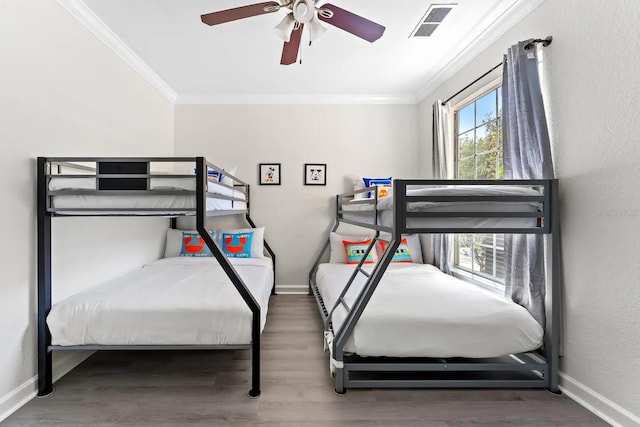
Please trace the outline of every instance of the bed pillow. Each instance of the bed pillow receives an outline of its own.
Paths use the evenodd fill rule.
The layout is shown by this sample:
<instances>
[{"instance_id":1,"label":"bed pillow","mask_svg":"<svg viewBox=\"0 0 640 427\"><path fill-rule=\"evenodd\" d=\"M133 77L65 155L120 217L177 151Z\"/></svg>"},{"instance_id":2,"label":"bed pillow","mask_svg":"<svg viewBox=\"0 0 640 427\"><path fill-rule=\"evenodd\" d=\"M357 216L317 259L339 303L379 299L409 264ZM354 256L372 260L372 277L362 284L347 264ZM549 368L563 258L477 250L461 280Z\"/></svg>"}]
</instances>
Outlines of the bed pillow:
<instances>
[{"instance_id":1,"label":"bed pillow","mask_svg":"<svg viewBox=\"0 0 640 427\"><path fill-rule=\"evenodd\" d=\"M221 175L220 182L229 186L233 186L235 181L231 178L225 175L224 172L226 172L231 175L234 176L236 175L237 167L232 168L228 169L223 169L223 171Z\"/></svg>"},{"instance_id":2,"label":"bed pillow","mask_svg":"<svg viewBox=\"0 0 640 427\"><path fill-rule=\"evenodd\" d=\"M238 258L264 258L264 227L228 230L218 230L219 241L223 252L229 257Z\"/></svg>"},{"instance_id":3,"label":"bed pillow","mask_svg":"<svg viewBox=\"0 0 640 427\"><path fill-rule=\"evenodd\" d=\"M360 241L365 241L373 237L370 235L360 235L342 234L331 232L329 237L330 243L330 257L329 262L332 263L343 263L343 264L347 262L346 254L344 246L342 242L345 241L357 242Z\"/></svg>"},{"instance_id":4,"label":"bed pillow","mask_svg":"<svg viewBox=\"0 0 640 427\"><path fill-rule=\"evenodd\" d=\"M381 186L391 186L392 184L392 177L386 178L371 178L363 177L362 179L364 183L364 187ZM365 197L369 198L373 197L374 192L373 194L372 192L367 192Z\"/></svg>"},{"instance_id":5,"label":"bed pillow","mask_svg":"<svg viewBox=\"0 0 640 427\"><path fill-rule=\"evenodd\" d=\"M413 262L411 255L411 252L408 246L406 238L403 238L394 255L392 258L391 262L396 263L394 262L411 263ZM380 257L388 244L388 243L383 241L379 241Z\"/></svg>"},{"instance_id":6,"label":"bed pillow","mask_svg":"<svg viewBox=\"0 0 640 427\"><path fill-rule=\"evenodd\" d=\"M377 198L380 199L384 197L391 196L393 193L393 186L391 185L380 185L376 187L378 187Z\"/></svg>"},{"instance_id":7,"label":"bed pillow","mask_svg":"<svg viewBox=\"0 0 640 427\"><path fill-rule=\"evenodd\" d=\"M208 168L207 173L209 177L214 179L214 181L221 182L223 178L223 176L221 172L214 169L209 169ZM198 169L194 168L194 174L196 174L197 170Z\"/></svg>"},{"instance_id":8,"label":"bed pillow","mask_svg":"<svg viewBox=\"0 0 640 427\"><path fill-rule=\"evenodd\" d=\"M372 240L368 238L368 240L354 242L346 240L342 242L344 247L346 260L346 264L357 264L360 262ZM378 260L375 245L367 256L364 263L369 264L377 262Z\"/></svg>"},{"instance_id":9,"label":"bed pillow","mask_svg":"<svg viewBox=\"0 0 640 427\"><path fill-rule=\"evenodd\" d=\"M196 230L189 230L167 229L165 245L164 258L184 256L192 256L196 257L205 256L212 256L210 251ZM214 241L216 238L216 231L209 231Z\"/></svg>"},{"instance_id":10,"label":"bed pillow","mask_svg":"<svg viewBox=\"0 0 640 427\"><path fill-rule=\"evenodd\" d=\"M401 245L406 241L406 245L408 249L413 263L424 264L423 259L422 248L420 240L420 236L416 234L408 234L402 236ZM379 254L377 255L382 256L382 249L379 242L378 246ZM390 239L390 235L383 235L384 238Z\"/></svg>"}]
</instances>

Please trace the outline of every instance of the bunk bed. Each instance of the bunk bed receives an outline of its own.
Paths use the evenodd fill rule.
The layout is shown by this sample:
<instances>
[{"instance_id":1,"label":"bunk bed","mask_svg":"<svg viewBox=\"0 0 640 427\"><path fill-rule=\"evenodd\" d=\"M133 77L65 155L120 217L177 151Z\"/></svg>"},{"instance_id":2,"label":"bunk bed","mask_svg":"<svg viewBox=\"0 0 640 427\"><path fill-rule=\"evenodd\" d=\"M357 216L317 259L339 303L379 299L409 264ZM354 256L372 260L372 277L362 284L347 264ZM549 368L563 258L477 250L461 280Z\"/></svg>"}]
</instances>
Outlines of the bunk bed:
<instances>
[{"instance_id":1,"label":"bunk bed","mask_svg":"<svg viewBox=\"0 0 640 427\"><path fill-rule=\"evenodd\" d=\"M558 262L558 181L554 180L400 180L395 179L389 196L379 197L379 187L371 187L336 196L336 219L332 234L344 223L370 230L356 242L365 247L355 265L332 261L323 263L332 238L325 242L309 274L309 293L315 296L324 326L325 343L330 352L330 365L337 393L342 394L349 388L545 388L554 393L558 392L560 297ZM543 234L545 238L546 264L545 326L535 320L524 307L470 283L446 274L427 264L391 263L401 245L411 235L449 233ZM385 243L377 259L372 257L381 241Z\"/></svg>"},{"instance_id":2,"label":"bunk bed","mask_svg":"<svg viewBox=\"0 0 640 427\"><path fill-rule=\"evenodd\" d=\"M258 230L250 215L249 185L201 157L53 158L37 157L38 278L38 396L52 393L52 352L56 350L185 350L252 349L252 382L249 396L260 396L260 335L265 323L269 295L275 293L275 255L266 241L260 248L269 255L265 258L231 259L224 254L206 226L206 217L224 215L242 215L252 229ZM139 270L60 301L52 306L52 218L61 216L159 216L171 218L171 228L176 229L177 217L194 216L198 238L211 251L206 258L162 258ZM187 270L190 276L189 292L182 292L181 276Z\"/></svg>"}]
</instances>

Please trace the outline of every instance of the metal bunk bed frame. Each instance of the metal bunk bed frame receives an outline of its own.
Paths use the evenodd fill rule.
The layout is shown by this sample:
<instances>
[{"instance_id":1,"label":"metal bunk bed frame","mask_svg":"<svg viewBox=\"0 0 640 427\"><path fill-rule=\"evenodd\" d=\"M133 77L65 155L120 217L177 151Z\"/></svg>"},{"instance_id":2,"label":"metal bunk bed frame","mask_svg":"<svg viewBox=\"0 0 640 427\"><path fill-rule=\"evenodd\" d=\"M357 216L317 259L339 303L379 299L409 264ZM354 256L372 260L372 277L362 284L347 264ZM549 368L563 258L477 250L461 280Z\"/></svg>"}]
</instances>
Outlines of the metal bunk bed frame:
<instances>
[{"instance_id":1,"label":"metal bunk bed frame","mask_svg":"<svg viewBox=\"0 0 640 427\"><path fill-rule=\"evenodd\" d=\"M44 396L53 392L52 369L52 350L221 350L252 349L252 381L249 396L254 398L260 396L260 315L261 309L240 276L212 238L206 228L207 202L208 197L241 202L246 202L246 210L211 211L218 215L233 215L244 214L246 222L253 228L257 227L250 216L249 185L226 173L234 182L234 186L226 186L236 191L235 187L245 187L246 200L234 197L207 192L208 169L223 171L203 157L169 157L83 158L57 158L37 157L37 170L38 304L38 396ZM141 216L162 216L171 217L171 227L176 229L176 216L196 216L196 229L252 313L252 342L246 345L95 345L55 346L51 344L51 335L45 321L52 305L51 221L54 216L103 216L96 212L91 212L84 215L75 212L84 210L103 212L112 216L124 215L128 212L139 210L144 212ZM191 178L195 175L154 175L148 171L144 174L102 174L97 170L77 164L83 162L186 162L195 162L196 190L98 190L67 190L62 192L50 191L48 183L51 177L87 177L124 179L141 178ZM143 197L150 194L156 195L194 195L196 202L195 208L178 208L175 213L170 213L171 209L160 208L124 209L57 209L52 206L51 199L55 194L112 196L121 195L137 195ZM51 168L55 165L94 172L87 175L51 175ZM275 279L276 256L265 240L264 246L272 260ZM275 294L275 281L271 293Z\"/></svg>"},{"instance_id":2,"label":"metal bunk bed frame","mask_svg":"<svg viewBox=\"0 0 640 427\"><path fill-rule=\"evenodd\" d=\"M393 180L393 227L378 225L377 188L372 187L336 196L336 221L332 231L336 231L342 222L374 230L375 235L366 253L371 252L382 231L391 234L387 248L370 274L362 269L366 254L355 268L346 286L333 307L326 307L314 278L320 263L329 246L329 239L325 242L309 274L309 293L315 296L325 328L325 338L330 351L331 366L335 368L335 391L341 395L349 388L545 388L554 394L559 394L558 379L560 336L560 300L561 296L559 264L558 207L558 179L540 180ZM481 359L387 358L349 356L344 353L345 345L389 265L404 234L471 233L540 234L545 235L546 266L545 328L543 346L532 352L509 355L502 358ZM509 185L535 187L542 190L541 196L517 196L513 195L487 196L474 195L420 196L407 196L407 186L448 186L490 185ZM408 211L408 204L414 202L536 202L542 206L539 212L421 212ZM407 221L412 218L537 218L536 226L515 228L421 227L409 226ZM373 224L344 217L343 204L345 200L358 204L372 204ZM367 281L350 308L343 298L358 273L366 275ZM331 313L341 304L349 313L338 330L333 332ZM372 199L352 201L354 194L372 191L377 196ZM422 379L406 378L407 373L423 375L427 372L435 377ZM486 377L461 379L455 375L484 373ZM527 376L525 378L494 378L505 373ZM381 378L367 378L375 373L382 374Z\"/></svg>"}]
</instances>

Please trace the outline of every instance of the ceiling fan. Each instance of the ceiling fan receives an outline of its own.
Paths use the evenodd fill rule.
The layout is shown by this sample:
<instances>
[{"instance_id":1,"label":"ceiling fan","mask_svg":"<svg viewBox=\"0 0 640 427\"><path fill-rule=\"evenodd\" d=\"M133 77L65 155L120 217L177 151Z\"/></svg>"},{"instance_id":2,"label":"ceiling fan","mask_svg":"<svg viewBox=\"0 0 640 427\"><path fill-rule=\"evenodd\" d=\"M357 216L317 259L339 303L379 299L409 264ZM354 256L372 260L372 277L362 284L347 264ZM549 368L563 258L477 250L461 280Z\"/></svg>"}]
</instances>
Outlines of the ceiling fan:
<instances>
[{"instance_id":1,"label":"ceiling fan","mask_svg":"<svg viewBox=\"0 0 640 427\"><path fill-rule=\"evenodd\" d=\"M385 27L367 19L328 3L319 6L315 5L318 0L289 0L284 5L274 1L269 1L201 15L202 22L211 26L259 15L277 12L282 9L289 10L283 19L275 28L277 35L284 40L284 45L281 60L281 65L290 65L297 61L303 28L307 25L309 30L310 42L314 41L327 30L319 21L325 22L372 43L380 38L385 31Z\"/></svg>"}]
</instances>

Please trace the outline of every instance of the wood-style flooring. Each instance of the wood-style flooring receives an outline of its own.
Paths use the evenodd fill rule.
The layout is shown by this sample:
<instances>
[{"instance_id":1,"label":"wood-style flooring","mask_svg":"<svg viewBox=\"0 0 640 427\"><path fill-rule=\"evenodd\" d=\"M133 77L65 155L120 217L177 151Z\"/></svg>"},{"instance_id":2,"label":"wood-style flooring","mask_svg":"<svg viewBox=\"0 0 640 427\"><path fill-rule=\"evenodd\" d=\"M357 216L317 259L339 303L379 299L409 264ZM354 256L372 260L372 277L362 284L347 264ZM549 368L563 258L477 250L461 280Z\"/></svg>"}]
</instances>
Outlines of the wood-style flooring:
<instances>
[{"instance_id":1,"label":"wood-style flooring","mask_svg":"<svg viewBox=\"0 0 640 427\"><path fill-rule=\"evenodd\" d=\"M327 354L323 352L321 325L314 298L302 295L281 295L272 298L262 344L262 395L257 399L248 398L250 367L248 351L98 352L55 384L55 392L49 396L32 400L2 423L6 427L29 426L161 427L170 426L419 426L607 426L600 419L568 398L554 396L542 390L350 390L346 396L335 396L329 374Z\"/></svg>"}]
</instances>

